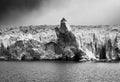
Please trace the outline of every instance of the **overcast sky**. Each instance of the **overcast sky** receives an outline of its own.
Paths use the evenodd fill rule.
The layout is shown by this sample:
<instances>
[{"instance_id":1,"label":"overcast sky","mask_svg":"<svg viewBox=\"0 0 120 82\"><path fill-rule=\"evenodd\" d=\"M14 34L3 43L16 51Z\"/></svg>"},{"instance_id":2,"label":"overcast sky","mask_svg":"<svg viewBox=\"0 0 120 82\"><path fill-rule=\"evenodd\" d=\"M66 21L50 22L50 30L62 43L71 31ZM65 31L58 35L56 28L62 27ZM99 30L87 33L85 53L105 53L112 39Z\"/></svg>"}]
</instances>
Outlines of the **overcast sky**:
<instances>
[{"instance_id":1,"label":"overcast sky","mask_svg":"<svg viewBox=\"0 0 120 82\"><path fill-rule=\"evenodd\" d=\"M13 26L30 25L38 25L45 24L54 25L59 24L60 19L64 17L68 20L69 24L76 25L98 25L102 24L106 25L110 24L111 25L116 24L120 24L120 0L0 0L0 25L5 27L7 26L11 27Z\"/></svg>"}]
</instances>

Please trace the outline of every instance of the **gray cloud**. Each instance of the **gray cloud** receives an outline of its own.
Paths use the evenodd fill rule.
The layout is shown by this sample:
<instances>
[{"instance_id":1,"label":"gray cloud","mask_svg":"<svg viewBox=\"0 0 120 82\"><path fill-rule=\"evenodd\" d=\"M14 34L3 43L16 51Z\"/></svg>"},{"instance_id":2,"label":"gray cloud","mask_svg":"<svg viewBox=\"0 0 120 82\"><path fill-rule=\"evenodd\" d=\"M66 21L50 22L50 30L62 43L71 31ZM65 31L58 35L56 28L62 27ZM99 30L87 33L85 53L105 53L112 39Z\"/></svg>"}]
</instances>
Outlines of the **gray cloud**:
<instances>
[{"instance_id":1,"label":"gray cloud","mask_svg":"<svg viewBox=\"0 0 120 82\"><path fill-rule=\"evenodd\" d=\"M71 24L88 25L105 24L120 24L120 4L119 5L120 1L118 0L1 0L0 3L0 24L3 25L12 26L29 25L47 24L58 24L60 19L63 17L67 18L69 23Z\"/></svg>"},{"instance_id":2,"label":"gray cloud","mask_svg":"<svg viewBox=\"0 0 120 82\"><path fill-rule=\"evenodd\" d=\"M62 0L0 0L0 24L7 25L8 23L8 25L13 23L13 26L17 21L20 23L22 23L18 21L21 21L22 20L23 22L24 18L28 17L29 18L27 19L32 18L33 14L34 16L38 15L36 16L40 16L44 15L50 11L55 9L55 10L59 9L58 10L65 7L65 2L70 0L64 0L66 1Z\"/></svg>"},{"instance_id":3,"label":"gray cloud","mask_svg":"<svg viewBox=\"0 0 120 82\"><path fill-rule=\"evenodd\" d=\"M19 11L19 12L23 12L30 11L37 7L39 4L40 3L42 3L43 0L0 0L0 18L3 18L8 15L12 13L12 12L16 12L15 13ZM42 4L40 4L40 5L41 5Z\"/></svg>"}]
</instances>

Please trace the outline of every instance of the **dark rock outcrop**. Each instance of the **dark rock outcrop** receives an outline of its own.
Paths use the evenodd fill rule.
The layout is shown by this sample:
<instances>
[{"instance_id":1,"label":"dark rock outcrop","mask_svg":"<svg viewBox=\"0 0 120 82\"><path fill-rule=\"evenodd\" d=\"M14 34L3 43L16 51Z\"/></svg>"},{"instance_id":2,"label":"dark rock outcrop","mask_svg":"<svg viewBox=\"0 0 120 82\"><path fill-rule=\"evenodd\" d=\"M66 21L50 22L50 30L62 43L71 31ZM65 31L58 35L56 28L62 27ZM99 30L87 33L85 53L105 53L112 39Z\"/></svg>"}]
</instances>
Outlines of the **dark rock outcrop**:
<instances>
[{"instance_id":1,"label":"dark rock outcrop","mask_svg":"<svg viewBox=\"0 0 120 82\"><path fill-rule=\"evenodd\" d=\"M82 55L79 49L79 44L78 44L75 36L72 32L70 26L67 25L67 22L65 18L64 17L61 21L59 29L57 26L55 29L55 30L57 37L57 43L56 41L57 46L59 46L61 50L59 50L57 51L61 51L63 55L63 60L72 60L79 61L81 59Z\"/></svg>"}]
</instances>

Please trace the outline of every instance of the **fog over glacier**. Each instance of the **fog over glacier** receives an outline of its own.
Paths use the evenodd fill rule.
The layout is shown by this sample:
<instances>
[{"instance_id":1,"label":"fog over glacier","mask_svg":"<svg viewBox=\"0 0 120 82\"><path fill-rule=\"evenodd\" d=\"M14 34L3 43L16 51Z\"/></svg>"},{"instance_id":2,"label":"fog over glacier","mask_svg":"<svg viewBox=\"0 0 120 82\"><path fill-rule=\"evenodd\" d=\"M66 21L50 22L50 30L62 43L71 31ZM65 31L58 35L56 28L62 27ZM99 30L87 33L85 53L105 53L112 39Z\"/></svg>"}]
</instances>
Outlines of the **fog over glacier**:
<instances>
[{"instance_id":1,"label":"fog over glacier","mask_svg":"<svg viewBox=\"0 0 120 82\"><path fill-rule=\"evenodd\" d=\"M71 24L78 25L92 25L109 24L111 25L116 24L120 24L120 0L0 0L0 26L9 27L19 26L24 25L36 25L45 24L54 25L58 24L60 19L63 17L64 17L70 21L67 21Z\"/></svg>"}]
</instances>

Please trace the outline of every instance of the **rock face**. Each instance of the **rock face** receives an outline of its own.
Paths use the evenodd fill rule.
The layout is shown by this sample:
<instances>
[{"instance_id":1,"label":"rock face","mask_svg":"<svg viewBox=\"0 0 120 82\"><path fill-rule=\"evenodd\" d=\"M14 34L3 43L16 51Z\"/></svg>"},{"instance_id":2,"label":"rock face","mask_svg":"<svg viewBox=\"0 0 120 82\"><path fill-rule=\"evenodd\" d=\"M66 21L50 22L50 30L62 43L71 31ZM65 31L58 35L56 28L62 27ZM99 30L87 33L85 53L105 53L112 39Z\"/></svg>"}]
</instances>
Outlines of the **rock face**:
<instances>
[{"instance_id":1,"label":"rock face","mask_svg":"<svg viewBox=\"0 0 120 82\"><path fill-rule=\"evenodd\" d=\"M65 18L63 18L60 23L60 27L59 28L57 27L56 26L55 31L57 36L57 40L56 44L61 48L61 54L63 54L63 60L72 60L79 61L81 59L82 55L80 52L83 52L79 50L79 44L78 44L75 36L72 32L70 26L69 27Z\"/></svg>"}]
</instances>

